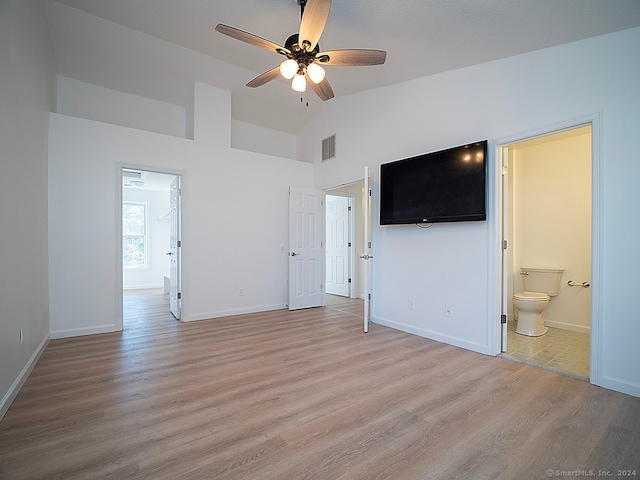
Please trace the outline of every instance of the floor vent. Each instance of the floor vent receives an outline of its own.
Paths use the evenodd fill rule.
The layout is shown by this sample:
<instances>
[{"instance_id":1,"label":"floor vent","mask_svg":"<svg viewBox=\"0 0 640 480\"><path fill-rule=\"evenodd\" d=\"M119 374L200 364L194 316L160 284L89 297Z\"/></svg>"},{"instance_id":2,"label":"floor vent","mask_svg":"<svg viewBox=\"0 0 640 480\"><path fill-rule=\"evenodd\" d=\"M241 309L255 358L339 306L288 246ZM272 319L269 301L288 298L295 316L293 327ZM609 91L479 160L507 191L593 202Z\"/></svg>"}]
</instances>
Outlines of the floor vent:
<instances>
[{"instance_id":1,"label":"floor vent","mask_svg":"<svg viewBox=\"0 0 640 480\"><path fill-rule=\"evenodd\" d=\"M329 137L322 140L322 161L324 161L335 157L335 134Z\"/></svg>"}]
</instances>

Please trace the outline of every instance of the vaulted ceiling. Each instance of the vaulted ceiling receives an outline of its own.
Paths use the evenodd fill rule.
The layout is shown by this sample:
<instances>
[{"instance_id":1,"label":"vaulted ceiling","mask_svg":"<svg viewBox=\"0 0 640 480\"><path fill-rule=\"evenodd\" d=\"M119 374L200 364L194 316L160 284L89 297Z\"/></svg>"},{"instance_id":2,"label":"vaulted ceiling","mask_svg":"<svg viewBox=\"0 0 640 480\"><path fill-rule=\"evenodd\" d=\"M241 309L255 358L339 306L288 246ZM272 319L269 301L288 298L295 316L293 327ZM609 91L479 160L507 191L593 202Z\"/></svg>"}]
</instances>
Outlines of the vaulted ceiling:
<instances>
[{"instance_id":1,"label":"vaulted ceiling","mask_svg":"<svg viewBox=\"0 0 640 480\"><path fill-rule=\"evenodd\" d=\"M295 134L322 106L323 102L309 91L307 107L285 79L278 79L256 89L245 87L248 81L279 64L284 57L222 35L213 29L219 23L230 25L283 45L288 36L299 31L300 8L295 0L45 0L58 75L179 105L188 105L194 79L229 90L232 95L232 118ZM327 75L337 98L366 90L634 27L640 26L640 0L334 0L320 44L323 50L362 48L387 50L387 62L381 66L357 67L326 67Z\"/></svg>"}]
</instances>

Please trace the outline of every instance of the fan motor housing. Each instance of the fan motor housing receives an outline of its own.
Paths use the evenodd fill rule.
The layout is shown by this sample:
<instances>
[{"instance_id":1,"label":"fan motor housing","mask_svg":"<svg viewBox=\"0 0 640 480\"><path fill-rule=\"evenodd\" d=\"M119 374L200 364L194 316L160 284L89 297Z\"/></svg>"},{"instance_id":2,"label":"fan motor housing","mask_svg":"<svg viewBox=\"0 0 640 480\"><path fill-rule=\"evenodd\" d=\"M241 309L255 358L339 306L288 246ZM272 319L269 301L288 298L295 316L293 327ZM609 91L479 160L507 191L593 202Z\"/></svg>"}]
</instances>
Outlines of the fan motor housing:
<instances>
[{"instance_id":1,"label":"fan motor housing","mask_svg":"<svg viewBox=\"0 0 640 480\"><path fill-rule=\"evenodd\" d=\"M285 43L285 48L291 52L291 55L287 55L288 57L293 59L305 65L307 65L314 61L315 57L319 53L320 49L319 43L318 45L317 43L313 50L309 51L302 48L299 44L299 36L297 33L288 37Z\"/></svg>"}]
</instances>

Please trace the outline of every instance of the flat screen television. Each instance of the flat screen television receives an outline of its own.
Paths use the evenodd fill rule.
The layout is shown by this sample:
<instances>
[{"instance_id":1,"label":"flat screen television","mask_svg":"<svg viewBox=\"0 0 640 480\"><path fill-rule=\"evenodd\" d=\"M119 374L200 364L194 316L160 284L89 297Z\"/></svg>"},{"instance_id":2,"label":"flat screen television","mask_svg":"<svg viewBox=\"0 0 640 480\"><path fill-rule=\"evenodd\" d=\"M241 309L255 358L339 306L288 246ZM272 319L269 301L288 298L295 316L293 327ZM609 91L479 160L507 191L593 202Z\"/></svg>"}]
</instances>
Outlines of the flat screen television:
<instances>
[{"instance_id":1,"label":"flat screen television","mask_svg":"<svg viewBox=\"0 0 640 480\"><path fill-rule=\"evenodd\" d=\"M487 140L383 164L380 171L380 225L432 223L441 222L486 221L486 168Z\"/></svg>"}]
</instances>

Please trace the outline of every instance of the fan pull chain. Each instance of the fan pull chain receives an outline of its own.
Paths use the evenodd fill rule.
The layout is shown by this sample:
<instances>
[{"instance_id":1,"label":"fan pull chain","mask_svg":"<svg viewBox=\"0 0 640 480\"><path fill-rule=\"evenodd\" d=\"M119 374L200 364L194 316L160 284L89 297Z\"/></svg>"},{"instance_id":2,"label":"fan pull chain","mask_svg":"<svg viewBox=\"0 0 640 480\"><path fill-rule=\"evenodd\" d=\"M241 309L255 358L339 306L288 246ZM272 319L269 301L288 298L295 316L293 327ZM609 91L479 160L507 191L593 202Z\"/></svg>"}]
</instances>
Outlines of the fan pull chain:
<instances>
[{"instance_id":1,"label":"fan pull chain","mask_svg":"<svg viewBox=\"0 0 640 480\"><path fill-rule=\"evenodd\" d=\"M305 104L305 108L309 106L308 97L308 90L305 90L305 92L300 92L300 101Z\"/></svg>"},{"instance_id":2,"label":"fan pull chain","mask_svg":"<svg viewBox=\"0 0 640 480\"><path fill-rule=\"evenodd\" d=\"M303 92L300 93L300 102L304 104L305 108L309 106L308 97L308 91Z\"/></svg>"}]
</instances>

